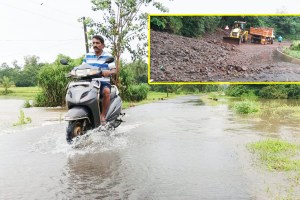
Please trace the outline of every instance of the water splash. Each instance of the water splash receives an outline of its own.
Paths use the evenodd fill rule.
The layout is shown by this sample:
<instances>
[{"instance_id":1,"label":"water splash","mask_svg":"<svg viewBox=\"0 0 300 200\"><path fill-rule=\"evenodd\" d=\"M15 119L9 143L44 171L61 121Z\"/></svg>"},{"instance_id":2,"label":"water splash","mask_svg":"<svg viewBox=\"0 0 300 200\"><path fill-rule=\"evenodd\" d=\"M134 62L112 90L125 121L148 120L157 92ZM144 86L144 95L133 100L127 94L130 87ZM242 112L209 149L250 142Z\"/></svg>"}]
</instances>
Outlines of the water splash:
<instances>
[{"instance_id":1,"label":"water splash","mask_svg":"<svg viewBox=\"0 0 300 200\"><path fill-rule=\"evenodd\" d=\"M59 128L51 126L53 128L48 131L52 134L46 134L39 139L39 141L31 145L30 151L37 152L45 154L49 153L54 154L64 153L71 157L77 154L97 153L102 152L113 150L118 150L126 148L128 141L128 137L131 131L136 128L140 126L140 124L133 124L129 125L123 125L119 126L116 130L93 130L89 131L84 135L76 139L74 143L70 145L66 142L64 130L66 129L59 125Z\"/></svg>"}]
</instances>

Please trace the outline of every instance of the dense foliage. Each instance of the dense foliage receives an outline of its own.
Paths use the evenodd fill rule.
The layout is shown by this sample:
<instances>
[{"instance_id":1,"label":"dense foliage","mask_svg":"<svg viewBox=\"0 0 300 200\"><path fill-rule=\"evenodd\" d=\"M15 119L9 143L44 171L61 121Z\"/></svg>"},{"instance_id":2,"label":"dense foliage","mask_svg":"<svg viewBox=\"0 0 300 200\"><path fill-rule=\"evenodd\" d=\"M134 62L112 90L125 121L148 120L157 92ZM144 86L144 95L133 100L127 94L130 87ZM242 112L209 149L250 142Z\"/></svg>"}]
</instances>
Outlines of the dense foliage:
<instances>
[{"instance_id":1,"label":"dense foliage","mask_svg":"<svg viewBox=\"0 0 300 200\"><path fill-rule=\"evenodd\" d=\"M208 32L212 32L216 30L216 28L224 28L227 24L230 28L233 25L234 21L246 21L247 23L246 28L255 27L270 27L274 28L276 37L277 36L281 35L285 38L294 39L299 39L300 31L300 16L221 16L158 16L151 16L150 21L150 25L151 29L161 31L182 35L190 37L200 37Z\"/></svg>"},{"instance_id":2,"label":"dense foliage","mask_svg":"<svg viewBox=\"0 0 300 200\"><path fill-rule=\"evenodd\" d=\"M152 16L150 20L150 24L151 28L155 30L164 31L181 35L189 37L197 37L202 35L207 32L212 32L217 28L220 21L221 17L203 17L197 16L193 17L175 16Z\"/></svg>"},{"instance_id":3,"label":"dense foliage","mask_svg":"<svg viewBox=\"0 0 300 200\"><path fill-rule=\"evenodd\" d=\"M120 77L120 86L122 100L123 99L127 101L140 101L147 98L147 94L149 90L149 86L145 83L147 83L147 64L141 60L138 60L128 64L123 64L123 62L121 66Z\"/></svg>"},{"instance_id":4,"label":"dense foliage","mask_svg":"<svg viewBox=\"0 0 300 200\"><path fill-rule=\"evenodd\" d=\"M231 96L238 97L245 96L253 94L261 98L272 99L299 99L300 97L300 85L292 84L274 85L276 84L264 85L266 84L258 85L254 85L248 84L250 85L230 85L226 90L226 95Z\"/></svg>"},{"instance_id":5,"label":"dense foliage","mask_svg":"<svg viewBox=\"0 0 300 200\"><path fill-rule=\"evenodd\" d=\"M45 65L40 71L38 75L38 81L39 87L43 88L42 89L42 92L37 96L36 101L36 106L59 106L64 105L65 101L66 89L66 87L69 80L64 76L73 68L73 66L79 65L82 61L82 59L72 60L63 55L59 55L54 63ZM59 63L59 60L64 57L68 59L69 61L69 66L64 66Z\"/></svg>"},{"instance_id":6,"label":"dense foliage","mask_svg":"<svg viewBox=\"0 0 300 200\"><path fill-rule=\"evenodd\" d=\"M0 79L4 77L4 76L7 77L14 82L15 85L19 87L23 87L36 86L37 84L37 78L39 70L46 64L42 63L39 63L39 57L35 56L26 56L24 59L25 62L23 67L19 66L17 62L18 61L14 61L10 67L7 63L2 63L0 67Z\"/></svg>"}]
</instances>

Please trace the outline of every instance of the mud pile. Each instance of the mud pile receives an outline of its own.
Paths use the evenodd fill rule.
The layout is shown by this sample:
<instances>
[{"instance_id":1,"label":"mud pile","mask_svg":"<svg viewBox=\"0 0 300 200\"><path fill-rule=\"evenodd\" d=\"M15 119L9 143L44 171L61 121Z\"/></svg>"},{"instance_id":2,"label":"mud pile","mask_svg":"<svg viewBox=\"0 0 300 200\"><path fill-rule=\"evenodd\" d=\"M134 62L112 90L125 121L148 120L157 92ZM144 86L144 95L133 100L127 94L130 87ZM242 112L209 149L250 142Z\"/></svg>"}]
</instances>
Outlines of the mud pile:
<instances>
[{"instance_id":1,"label":"mud pile","mask_svg":"<svg viewBox=\"0 0 300 200\"><path fill-rule=\"evenodd\" d=\"M210 81L214 82L221 81L229 81L233 79L241 78L258 73L267 66L256 67L252 66L253 58L251 58L244 52L239 50L238 46L233 44L223 43L222 39L226 34L224 31L220 30L213 34L207 35L200 39L190 38L151 30L150 35L150 78L155 82L201 82Z\"/></svg>"}]
</instances>

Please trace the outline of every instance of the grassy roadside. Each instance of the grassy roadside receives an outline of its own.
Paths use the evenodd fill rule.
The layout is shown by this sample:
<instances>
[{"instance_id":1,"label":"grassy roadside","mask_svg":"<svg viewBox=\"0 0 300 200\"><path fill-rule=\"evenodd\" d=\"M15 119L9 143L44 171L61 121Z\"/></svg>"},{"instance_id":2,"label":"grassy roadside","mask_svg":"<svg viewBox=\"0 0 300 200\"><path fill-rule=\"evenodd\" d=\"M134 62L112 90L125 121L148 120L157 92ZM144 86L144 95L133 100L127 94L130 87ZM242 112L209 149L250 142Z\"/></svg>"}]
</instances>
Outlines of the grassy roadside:
<instances>
[{"instance_id":1,"label":"grassy roadside","mask_svg":"<svg viewBox=\"0 0 300 200\"><path fill-rule=\"evenodd\" d=\"M41 91L42 90L38 87L11 87L7 90L9 90L9 93L7 95L3 95L4 88L2 87L0 87L0 98L14 98L28 100L34 100L37 93Z\"/></svg>"},{"instance_id":2,"label":"grassy roadside","mask_svg":"<svg viewBox=\"0 0 300 200\"><path fill-rule=\"evenodd\" d=\"M139 102L129 102L123 101L123 109L124 109L135 106L150 103L155 102L159 100L169 99L170 98L174 98L178 96L182 96L185 94L179 94L169 93L167 98L167 93L156 92L150 91L147 96L147 99L143 100Z\"/></svg>"},{"instance_id":3,"label":"grassy roadside","mask_svg":"<svg viewBox=\"0 0 300 200\"><path fill-rule=\"evenodd\" d=\"M284 51L284 53L288 54L288 55L298 59L300 59L300 40L297 40L293 41L291 46L289 48L285 48Z\"/></svg>"},{"instance_id":4,"label":"grassy roadside","mask_svg":"<svg viewBox=\"0 0 300 200\"><path fill-rule=\"evenodd\" d=\"M28 100L34 100L37 93L41 91L42 90L38 87L10 87L9 90L9 94L5 95L2 94L2 91L4 91L4 87L0 87L0 99L7 99L12 98ZM140 105L153 102L164 99L177 97L178 96L182 96L182 94L179 94L169 93L167 98L167 93L156 92L150 91L148 94L147 100L146 98L145 100L138 102L129 102L123 101L123 109L125 109L133 106Z\"/></svg>"}]
</instances>

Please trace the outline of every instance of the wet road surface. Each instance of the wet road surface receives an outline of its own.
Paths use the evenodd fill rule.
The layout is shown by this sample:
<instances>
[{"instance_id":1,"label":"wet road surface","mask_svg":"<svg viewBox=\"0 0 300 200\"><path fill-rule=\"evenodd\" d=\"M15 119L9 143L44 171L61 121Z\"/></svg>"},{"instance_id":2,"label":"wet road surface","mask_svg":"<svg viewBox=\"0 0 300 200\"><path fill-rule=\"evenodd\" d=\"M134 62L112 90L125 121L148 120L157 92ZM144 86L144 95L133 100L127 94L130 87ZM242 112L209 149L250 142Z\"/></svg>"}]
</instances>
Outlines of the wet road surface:
<instances>
[{"instance_id":1,"label":"wet road surface","mask_svg":"<svg viewBox=\"0 0 300 200\"><path fill-rule=\"evenodd\" d=\"M258 176L258 172L254 169L245 146L250 141L258 140L266 132L253 129L253 124L241 120L237 120L226 104L214 106L203 105L198 96L188 96L176 99L168 100L136 107L126 110L125 122L115 131L98 133L94 132L75 147L69 146L65 140L65 133L66 123L57 121L56 123L40 126L27 130L20 130L12 132L0 132L0 199L266 199L265 188L273 186L266 185L266 180ZM281 185L272 176L268 178L270 184ZM298 126L294 131L300 131Z\"/></svg>"}]
</instances>

